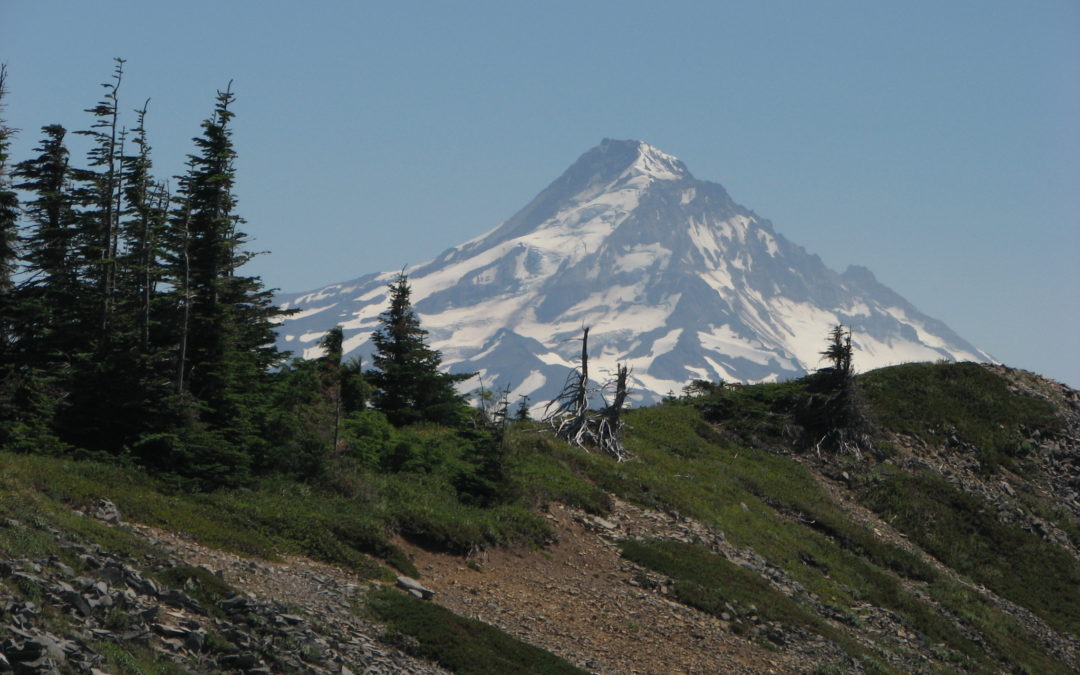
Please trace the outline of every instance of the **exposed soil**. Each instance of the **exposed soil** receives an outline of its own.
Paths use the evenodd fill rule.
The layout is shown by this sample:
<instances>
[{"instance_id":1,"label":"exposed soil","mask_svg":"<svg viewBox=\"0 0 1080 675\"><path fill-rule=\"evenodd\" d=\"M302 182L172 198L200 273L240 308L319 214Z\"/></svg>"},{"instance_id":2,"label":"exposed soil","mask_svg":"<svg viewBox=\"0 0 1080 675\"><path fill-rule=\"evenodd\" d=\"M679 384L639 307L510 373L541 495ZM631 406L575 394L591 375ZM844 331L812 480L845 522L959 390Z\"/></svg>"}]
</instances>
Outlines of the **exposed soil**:
<instances>
[{"instance_id":1,"label":"exposed soil","mask_svg":"<svg viewBox=\"0 0 1080 675\"><path fill-rule=\"evenodd\" d=\"M616 500L614 512L602 520L553 503L547 515L558 536L558 542L541 551L491 551L466 559L431 552L399 542L411 555L424 576L424 584L437 592L434 600L460 614L488 622L521 639L558 654L585 669L598 673L791 673L812 671L818 664L844 662L844 656L831 645L810 635L804 643L788 643L782 651L736 635L726 621L666 599L663 585L651 587L643 568L620 557L611 535L633 533L661 537L663 526L632 506Z\"/></svg>"}]
</instances>

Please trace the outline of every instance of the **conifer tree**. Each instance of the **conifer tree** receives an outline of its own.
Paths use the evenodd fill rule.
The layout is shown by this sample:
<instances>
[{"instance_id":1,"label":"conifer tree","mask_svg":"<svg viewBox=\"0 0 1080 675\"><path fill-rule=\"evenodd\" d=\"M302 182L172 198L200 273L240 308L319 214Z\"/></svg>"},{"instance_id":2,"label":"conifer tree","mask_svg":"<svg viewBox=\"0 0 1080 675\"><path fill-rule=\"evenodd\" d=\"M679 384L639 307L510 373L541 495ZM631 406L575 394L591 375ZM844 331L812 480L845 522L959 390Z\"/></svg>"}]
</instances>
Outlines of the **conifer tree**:
<instances>
[{"instance_id":1,"label":"conifer tree","mask_svg":"<svg viewBox=\"0 0 1080 675\"><path fill-rule=\"evenodd\" d=\"M374 407L383 412L392 423L398 426L419 422L431 422L450 425L460 422L466 408L463 398L455 390L454 383L471 378L473 374L449 374L440 372L441 356L439 352L428 347L425 343L426 333L412 308L410 298L411 292L406 275L403 271L389 286L389 307L379 316L380 326L371 336L376 349L373 361L375 370L369 371L368 378L375 390L373 401Z\"/></svg>"},{"instance_id":2,"label":"conifer tree","mask_svg":"<svg viewBox=\"0 0 1080 675\"><path fill-rule=\"evenodd\" d=\"M172 355L159 340L152 340L151 331L157 328L164 308L156 288L161 272L160 238L168 204L164 189L151 176L150 147L145 126L146 104L137 112L137 125L133 132L135 153L127 156L119 146L113 180L118 194L112 205L115 222L110 228L109 256L102 266L99 247L87 247L96 262L90 268L96 275L89 284L97 294L96 327L99 332L92 335L92 356L81 363L70 398L72 405L68 417L68 439L78 444L114 452L137 443L142 436L159 431L168 399ZM103 209L94 209L92 223L110 217ZM99 234L107 228L95 227L90 232ZM103 173L97 183L108 184Z\"/></svg>"},{"instance_id":3,"label":"conifer tree","mask_svg":"<svg viewBox=\"0 0 1080 675\"><path fill-rule=\"evenodd\" d=\"M860 391L854 375L852 338L851 331L838 323L829 332L827 348L819 354L832 365L819 369L816 382L811 384L811 395L803 404L798 416L810 435L810 440L819 455L823 448L845 452L861 457L864 451L873 449L870 425Z\"/></svg>"},{"instance_id":4,"label":"conifer tree","mask_svg":"<svg viewBox=\"0 0 1080 675\"><path fill-rule=\"evenodd\" d=\"M14 187L29 193L31 198L23 207L30 224L23 245L27 277L20 287L17 309L20 314L17 320L20 342L29 352L29 360L38 365L53 358L67 358L70 353L77 352L78 340L86 314L75 246L77 227L70 182L69 153L65 143L66 130L61 125L49 125L42 128L45 136L36 152L41 153L35 158L21 162L15 167L14 176L22 181Z\"/></svg>"},{"instance_id":5,"label":"conifer tree","mask_svg":"<svg viewBox=\"0 0 1080 675\"><path fill-rule=\"evenodd\" d=\"M323 396L330 411L332 433L331 434L331 451L336 453L339 447L341 424L343 409L343 370L342 366L343 344L343 328L339 325L329 330L319 344L324 348L324 355L319 361L319 377Z\"/></svg>"},{"instance_id":6,"label":"conifer tree","mask_svg":"<svg viewBox=\"0 0 1080 675\"><path fill-rule=\"evenodd\" d=\"M149 99L137 112L137 125L132 131L136 153L122 157L121 179L128 208L128 217L120 223L124 250L119 262L120 301L125 305L123 312L134 326L139 352L145 354L151 352L151 328L154 321L154 302L163 273L162 259L163 231L168 214L167 209L169 197L167 188L152 177L151 147L148 140L145 123Z\"/></svg>"},{"instance_id":7,"label":"conifer tree","mask_svg":"<svg viewBox=\"0 0 1080 675\"><path fill-rule=\"evenodd\" d=\"M0 63L0 309L0 349L2 355L12 337L11 312L13 305L15 284L14 279L18 258L17 250L19 207L18 197L12 186L12 182L9 175L8 152L14 130L8 127L3 117L7 92L6 85L7 74L6 65Z\"/></svg>"},{"instance_id":8,"label":"conifer tree","mask_svg":"<svg viewBox=\"0 0 1080 675\"><path fill-rule=\"evenodd\" d=\"M59 125L43 126L44 138L35 150L39 155L16 165L12 175L19 181L14 188L30 193L23 209L27 222L27 231L21 242L25 277L15 288L9 310L11 314L11 334L8 356L12 365L13 415L7 420L8 440L17 446L41 451L61 446L55 434L57 417L71 382L73 361L85 350L80 337L85 333L87 315L75 251L76 216L73 206L65 128Z\"/></svg>"},{"instance_id":9,"label":"conifer tree","mask_svg":"<svg viewBox=\"0 0 1080 675\"><path fill-rule=\"evenodd\" d=\"M101 84L105 91L103 98L93 107L85 110L96 118L90 130L75 132L90 137L94 143L88 153L88 167L73 173L80 186L77 194L83 208L80 214L80 238L85 274L94 293L97 306L97 330L99 342L108 339L108 325L113 313L117 281L117 264L119 237L119 223L123 207L123 190L120 167L124 132L119 125L119 104L118 93L122 81L124 60L116 57L112 81Z\"/></svg>"},{"instance_id":10,"label":"conifer tree","mask_svg":"<svg viewBox=\"0 0 1080 675\"><path fill-rule=\"evenodd\" d=\"M218 94L213 114L202 124L203 134L195 139L196 153L189 157L189 171L180 181L179 194L171 219L169 269L177 310L173 323L173 348L177 361L178 410L188 427L180 435L197 430L202 435L200 461L216 461L216 472L231 464L237 474L244 472L258 450L257 419L266 405L267 369L281 361L281 355L274 346L274 321L283 313L271 303L271 292L263 287L261 278L242 275L239 270L254 255L244 250L247 236L238 229L242 221L235 212L236 201L233 192L235 177L231 126L233 95L228 88ZM230 460L221 459L226 448L236 454Z\"/></svg>"},{"instance_id":11,"label":"conifer tree","mask_svg":"<svg viewBox=\"0 0 1080 675\"><path fill-rule=\"evenodd\" d=\"M14 339L15 275L18 263L18 234L19 202L9 174L8 151L14 130L8 127L3 116L7 91L6 85L7 75L6 65L0 63L0 446L6 442L10 434L10 425L15 416L15 403L17 366L14 359Z\"/></svg>"}]
</instances>

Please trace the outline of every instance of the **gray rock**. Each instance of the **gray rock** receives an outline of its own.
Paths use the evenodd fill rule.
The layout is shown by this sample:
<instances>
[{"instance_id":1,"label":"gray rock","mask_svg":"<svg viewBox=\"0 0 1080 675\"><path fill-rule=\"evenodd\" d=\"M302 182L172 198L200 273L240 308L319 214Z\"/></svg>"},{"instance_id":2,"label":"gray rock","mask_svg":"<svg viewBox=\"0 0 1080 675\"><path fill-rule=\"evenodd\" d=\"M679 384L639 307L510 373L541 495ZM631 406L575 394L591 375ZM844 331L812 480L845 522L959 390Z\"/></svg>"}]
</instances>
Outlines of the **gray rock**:
<instances>
[{"instance_id":1,"label":"gray rock","mask_svg":"<svg viewBox=\"0 0 1080 675\"><path fill-rule=\"evenodd\" d=\"M175 589L169 589L159 595L160 599L166 603L176 607L201 612L202 608L197 602L181 590Z\"/></svg>"},{"instance_id":2,"label":"gray rock","mask_svg":"<svg viewBox=\"0 0 1080 675\"><path fill-rule=\"evenodd\" d=\"M228 654L221 657L218 661L225 667L245 670L249 670L256 667L259 663L257 656L249 652L242 652L235 654Z\"/></svg>"},{"instance_id":3,"label":"gray rock","mask_svg":"<svg viewBox=\"0 0 1080 675\"><path fill-rule=\"evenodd\" d=\"M186 637L190 631L180 628L163 624L155 624L153 627L154 632L165 638L178 639L182 639Z\"/></svg>"},{"instance_id":4,"label":"gray rock","mask_svg":"<svg viewBox=\"0 0 1080 675\"><path fill-rule=\"evenodd\" d=\"M80 614L85 617L89 617L93 611L90 603L84 595L74 590L67 590L60 593L62 600L72 606Z\"/></svg>"},{"instance_id":5,"label":"gray rock","mask_svg":"<svg viewBox=\"0 0 1080 675\"><path fill-rule=\"evenodd\" d=\"M203 650L206 639L206 633L203 631L195 630L191 630L184 636L183 640L185 647L192 651L198 652Z\"/></svg>"},{"instance_id":6,"label":"gray rock","mask_svg":"<svg viewBox=\"0 0 1080 675\"><path fill-rule=\"evenodd\" d=\"M93 517L110 524L119 524L121 521L120 513L116 506L110 500L102 498L95 503L92 513Z\"/></svg>"},{"instance_id":7,"label":"gray rock","mask_svg":"<svg viewBox=\"0 0 1080 675\"><path fill-rule=\"evenodd\" d=\"M397 585L401 588L420 598L427 600L431 598L436 593L432 590L428 589L412 578L404 576L397 576Z\"/></svg>"},{"instance_id":8,"label":"gray rock","mask_svg":"<svg viewBox=\"0 0 1080 675\"><path fill-rule=\"evenodd\" d=\"M234 595L222 601L221 604L222 609L231 614L245 611L248 607L248 603L247 599L239 595Z\"/></svg>"},{"instance_id":9,"label":"gray rock","mask_svg":"<svg viewBox=\"0 0 1080 675\"><path fill-rule=\"evenodd\" d=\"M129 574L121 565L111 561L98 571L98 576L105 581L114 585L122 583Z\"/></svg>"}]
</instances>

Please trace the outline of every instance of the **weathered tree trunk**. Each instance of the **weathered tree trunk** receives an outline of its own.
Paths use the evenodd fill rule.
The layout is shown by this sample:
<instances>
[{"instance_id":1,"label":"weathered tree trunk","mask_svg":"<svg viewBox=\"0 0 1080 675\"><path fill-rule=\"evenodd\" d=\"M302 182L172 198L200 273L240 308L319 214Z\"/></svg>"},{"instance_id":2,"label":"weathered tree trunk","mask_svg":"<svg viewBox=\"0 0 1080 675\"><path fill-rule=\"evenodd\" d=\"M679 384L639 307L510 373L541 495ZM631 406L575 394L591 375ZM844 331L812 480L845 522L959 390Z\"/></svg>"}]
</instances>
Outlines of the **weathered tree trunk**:
<instances>
[{"instance_id":1,"label":"weathered tree trunk","mask_svg":"<svg viewBox=\"0 0 1080 675\"><path fill-rule=\"evenodd\" d=\"M570 373L562 391L545 409L544 421L551 426L557 437L584 449L589 445L597 447L621 461L629 457L618 438L622 426L620 416L627 394L626 384L628 369L624 366L618 367L614 402L601 411L590 414L588 380L588 337L589 329L585 327L582 342L581 368Z\"/></svg>"},{"instance_id":2,"label":"weathered tree trunk","mask_svg":"<svg viewBox=\"0 0 1080 675\"><path fill-rule=\"evenodd\" d=\"M628 458L629 454L621 444L621 433L623 425L621 418L621 412L628 394L626 383L629 369L624 365L617 366L616 389L613 402L601 411L597 423L596 441L601 450L621 461Z\"/></svg>"}]
</instances>

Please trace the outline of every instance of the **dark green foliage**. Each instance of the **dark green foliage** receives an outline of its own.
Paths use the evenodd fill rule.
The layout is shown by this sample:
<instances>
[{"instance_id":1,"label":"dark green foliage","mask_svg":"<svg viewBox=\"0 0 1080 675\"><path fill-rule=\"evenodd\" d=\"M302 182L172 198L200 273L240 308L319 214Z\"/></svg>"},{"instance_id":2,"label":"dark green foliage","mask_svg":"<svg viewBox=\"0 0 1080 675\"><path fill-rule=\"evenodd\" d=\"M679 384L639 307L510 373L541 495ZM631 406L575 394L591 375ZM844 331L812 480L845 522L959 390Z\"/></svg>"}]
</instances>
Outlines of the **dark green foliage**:
<instances>
[{"instance_id":1,"label":"dark green foliage","mask_svg":"<svg viewBox=\"0 0 1080 675\"><path fill-rule=\"evenodd\" d=\"M540 506L553 501L581 508L593 514L602 515L610 512L612 504L609 494L582 476L571 462L581 454L549 436L539 434L531 425L522 425L519 432L509 434L506 461L507 470L516 485L515 489L529 505Z\"/></svg>"},{"instance_id":2,"label":"dark green foliage","mask_svg":"<svg viewBox=\"0 0 1080 675\"><path fill-rule=\"evenodd\" d=\"M1003 378L976 364L922 363L883 368L863 375L860 379L877 424L888 430L913 436L929 443L946 444L957 449L968 447L974 451L984 472L991 473L1000 467L1021 471L1027 448L1023 441L1032 433L1054 434L1062 425L1051 404L1032 397L1012 392Z\"/></svg>"},{"instance_id":3,"label":"dark green foliage","mask_svg":"<svg viewBox=\"0 0 1080 675\"><path fill-rule=\"evenodd\" d=\"M529 396L521 396L514 412L514 419L517 421L527 421L531 419L529 405Z\"/></svg>"},{"instance_id":4,"label":"dark green foliage","mask_svg":"<svg viewBox=\"0 0 1080 675\"><path fill-rule=\"evenodd\" d=\"M265 468L284 471L308 479L318 478L326 468L328 461L346 449L348 438L353 438L349 428L344 390L349 386L356 388L360 374L348 371L342 364L341 344L342 334L339 326L328 332L320 344L326 352L316 360L296 360L276 373L273 403L265 415L263 436L272 440Z\"/></svg>"},{"instance_id":5,"label":"dark green foliage","mask_svg":"<svg viewBox=\"0 0 1080 675\"><path fill-rule=\"evenodd\" d=\"M958 491L940 478L928 475L916 476L895 473L870 487L864 497L866 503L937 558L962 574L1038 614L1056 629L1080 636L1080 565L1064 550L1014 526L1001 523L991 505L979 497Z\"/></svg>"},{"instance_id":6,"label":"dark green foliage","mask_svg":"<svg viewBox=\"0 0 1080 675\"><path fill-rule=\"evenodd\" d=\"M11 180L8 151L15 131L8 126L3 116L6 106L7 89L6 85L7 73L6 64L0 64L0 448L14 440L15 432L13 426L18 410L15 399L19 386L18 368L15 356L15 276L18 265L18 239L19 201Z\"/></svg>"},{"instance_id":7,"label":"dark green foliage","mask_svg":"<svg viewBox=\"0 0 1080 675\"><path fill-rule=\"evenodd\" d=\"M17 359L28 366L56 373L69 365L67 355L81 351L79 341L86 327L87 313L82 301L83 289L78 273L78 260L75 246L76 219L70 185L69 154L65 144L66 129L58 125L43 126L45 136L36 151L40 153L36 158L21 162L15 167L14 176L21 181L15 187L28 193L31 198L23 205L29 226L23 242L23 260L27 276L15 300L15 336L18 343Z\"/></svg>"},{"instance_id":8,"label":"dark green foliage","mask_svg":"<svg viewBox=\"0 0 1080 675\"><path fill-rule=\"evenodd\" d=\"M398 431L383 446L379 464L382 471L396 473L430 474L440 477L455 488L460 502L471 505L489 506L510 500L509 482L504 470L504 448L500 437L491 430L482 427L454 429L432 425L416 425Z\"/></svg>"},{"instance_id":9,"label":"dark green foliage","mask_svg":"<svg viewBox=\"0 0 1080 675\"><path fill-rule=\"evenodd\" d=\"M181 391L189 392L206 407L202 416L210 425L225 432L234 443L249 443L254 416L265 389L265 371L281 359L274 346L273 321L282 313L270 303L270 295L258 278L240 275L239 269L252 257L242 248L247 238L238 228L242 220L234 213L234 152L231 140L232 92L219 92L213 116L203 123L203 135L194 139L199 153L191 156L191 167L183 187L183 207L189 233L187 295L184 299L188 322L185 328L186 342L181 363Z\"/></svg>"},{"instance_id":10,"label":"dark green foliage","mask_svg":"<svg viewBox=\"0 0 1080 675\"><path fill-rule=\"evenodd\" d=\"M382 463L383 457L391 453L399 441L397 432L382 413L371 409L354 411L348 414L343 421L343 435L344 453L367 469L377 469Z\"/></svg>"},{"instance_id":11,"label":"dark green foliage","mask_svg":"<svg viewBox=\"0 0 1080 675\"><path fill-rule=\"evenodd\" d=\"M620 543L622 555L628 559L675 579L675 593L679 601L717 616L726 612L734 619L748 619L750 615L756 614L765 620L801 626L842 643L840 634L806 608L776 590L760 575L735 564L699 545L668 541L639 541L633 540ZM725 610L725 604L730 604L735 611ZM754 605L756 609L750 610L749 605Z\"/></svg>"},{"instance_id":12,"label":"dark green foliage","mask_svg":"<svg viewBox=\"0 0 1080 675\"><path fill-rule=\"evenodd\" d=\"M78 274L75 242L76 225L64 128L58 125L43 126L44 138L36 150L40 155L17 164L12 175L20 182L13 186L28 193L23 208L26 224L21 243L24 278L13 290L4 318L9 331L5 348L4 385L7 401L0 436L9 446L27 449L57 450L65 447L58 437L57 425L74 370L74 360L87 349L80 341L87 329L88 312L83 300L83 289Z\"/></svg>"},{"instance_id":13,"label":"dark green foliage","mask_svg":"<svg viewBox=\"0 0 1080 675\"><path fill-rule=\"evenodd\" d=\"M7 126L3 116L6 106L7 89L6 84L7 73L6 65L0 63L0 309L0 341L0 362L10 362L5 356L13 338L12 313L15 284L14 280L18 258L18 229L19 207L18 195L12 187L8 152L15 130ZM4 405L4 397L3 380L0 379L0 406ZM0 378L2 378L5 368L0 365Z\"/></svg>"},{"instance_id":14,"label":"dark green foliage","mask_svg":"<svg viewBox=\"0 0 1080 675\"><path fill-rule=\"evenodd\" d=\"M375 408L383 412L396 427L419 422L430 422L453 426L462 422L466 411L464 400L453 388L456 382L468 379L473 375L453 375L440 372L441 354L425 345L426 331L421 328L410 301L410 289L406 275L402 273L389 286L389 307L379 316L380 326L371 336L376 350L373 362L375 370L368 372L368 379L375 389L372 403Z\"/></svg>"},{"instance_id":15,"label":"dark green foliage","mask_svg":"<svg viewBox=\"0 0 1080 675\"><path fill-rule=\"evenodd\" d=\"M803 436L794 419L794 412L806 398L809 382L806 377L781 383L768 383L749 385L734 385L712 388L706 393L687 401L702 412L702 416L708 421L718 425L731 442L754 446L764 446L782 450L795 448Z\"/></svg>"},{"instance_id":16,"label":"dark green foliage","mask_svg":"<svg viewBox=\"0 0 1080 675\"><path fill-rule=\"evenodd\" d=\"M362 360L358 357L354 357L343 362L341 366L341 396L342 408L345 413L365 410L373 394L373 390L371 385L364 376L362 370Z\"/></svg>"},{"instance_id":17,"label":"dark green foliage","mask_svg":"<svg viewBox=\"0 0 1080 675\"><path fill-rule=\"evenodd\" d=\"M823 449L844 452L859 456L864 451L872 449L871 430L858 382L854 376L852 339L851 331L838 324L830 331L828 347L820 354L832 364L819 370L815 377L809 378L808 395L797 408L796 418L807 434L806 443L819 452Z\"/></svg>"},{"instance_id":18,"label":"dark green foliage","mask_svg":"<svg viewBox=\"0 0 1080 675\"><path fill-rule=\"evenodd\" d=\"M433 660L455 673L464 674L512 673L556 674L561 673L586 673L559 657L510 636L489 624L458 616L438 605L411 597L393 589L383 589L372 593L366 598L366 606L375 618L387 624L390 632L384 639L391 644L422 658Z\"/></svg>"},{"instance_id":19,"label":"dark green foliage","mask_svg":"<svg viewBox=\"0 0 1080 675\"><path fill-rule=\"evenodd\" d=\"M82 270L81 275L86 281L87 301L93 310L95 347L100 350L108 338L117 290L117 260L119 249L119 220L123 208L119 166L122 153L123 133L119 126L119 105L118 92L122 81L124 60L116 58L112 81L102 84L105 93L102 100L86 111L95 117L91 129L75 133L91 137L92 145L87 157L87 168L74 170L76 202L80 208L78 220L77 243Z\"/></svg>"}]
</instances>

